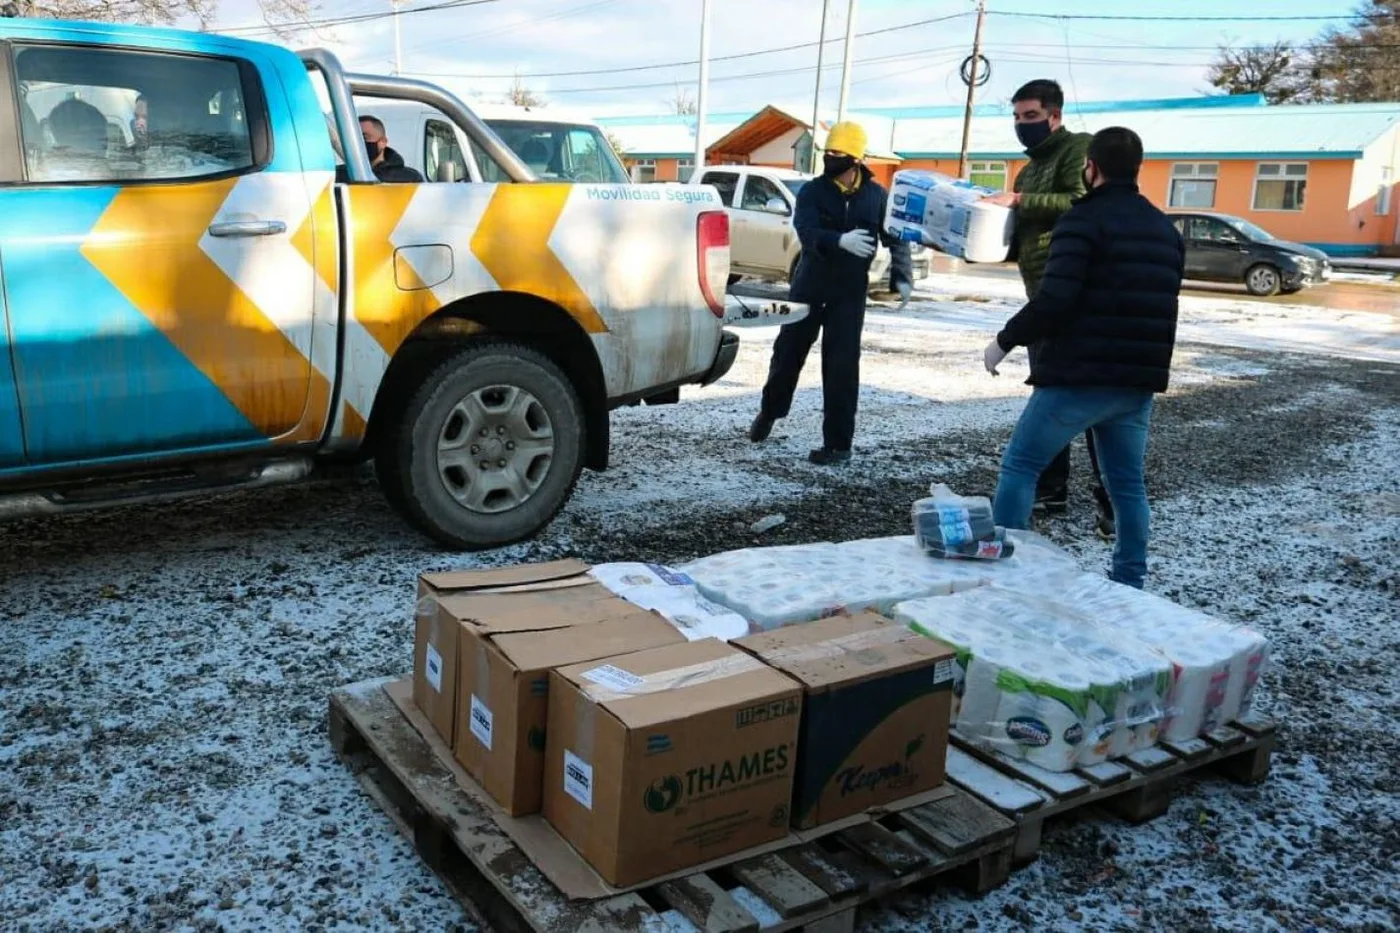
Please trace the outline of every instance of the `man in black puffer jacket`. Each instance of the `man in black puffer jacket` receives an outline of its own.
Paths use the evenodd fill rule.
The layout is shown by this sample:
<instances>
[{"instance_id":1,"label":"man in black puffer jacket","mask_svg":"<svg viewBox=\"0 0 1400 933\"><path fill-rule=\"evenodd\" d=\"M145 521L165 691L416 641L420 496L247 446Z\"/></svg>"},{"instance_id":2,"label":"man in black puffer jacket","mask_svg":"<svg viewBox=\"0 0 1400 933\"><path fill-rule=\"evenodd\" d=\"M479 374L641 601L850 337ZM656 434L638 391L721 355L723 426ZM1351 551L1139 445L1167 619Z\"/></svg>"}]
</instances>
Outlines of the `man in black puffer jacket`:
<instances>
[{"instance_id":1,"label":"man in black puffer jacket","mask_svg":"<svg viewBox=\"0 0 1400 933\"><path fill-rule=\"evenodd\" d=\"M822 335L823 445L808 456L812 463L825 466L845 464L851 456L859 389L859 362L870 266L880 240L890 249L891 289L900 295L902 309L912 294L912 263L908 244L891 237L883 230L887 193L863 163L868 142L863 128L852 122L839 122L829 129L823 162L823 175L804 184L797 195L794 224L801 243L801 256L790 289L791 299L811 305L808 318L782 328L774 346L759 413L750 427L749 436L755 444L768 438L776 420L788 415L803 365L819 331Z\"/></svg>"},{"instance_id":2,"label":"man in black puffer jacket","mask_svg":"<svg viewBox=\"0 0 1400 933\"><path fill-rule=\"evenodd\" d=\"M1142 140L1130 129L1115 127L1098 132L1090 144L1083 174L1088 192L1054 227L1043 281L1037 294L1006 326L984 352L984 363L991 374L1014 347L1039 344L1029 383L1035 388L1005 452L994 506L996 524L1025 529L1031 517L1037 477L1054 456L1079 432L1093 430L1102 475L1118 520L1111 578L1141 589L1145 579L1150 517L1144 478L1144 461L1154 394L1167 390L1176 333L1179 295L1184 269L1184 242L1169 219L1138 192L1137 179L1143 157Z\"/></svg>"}]
</instances>

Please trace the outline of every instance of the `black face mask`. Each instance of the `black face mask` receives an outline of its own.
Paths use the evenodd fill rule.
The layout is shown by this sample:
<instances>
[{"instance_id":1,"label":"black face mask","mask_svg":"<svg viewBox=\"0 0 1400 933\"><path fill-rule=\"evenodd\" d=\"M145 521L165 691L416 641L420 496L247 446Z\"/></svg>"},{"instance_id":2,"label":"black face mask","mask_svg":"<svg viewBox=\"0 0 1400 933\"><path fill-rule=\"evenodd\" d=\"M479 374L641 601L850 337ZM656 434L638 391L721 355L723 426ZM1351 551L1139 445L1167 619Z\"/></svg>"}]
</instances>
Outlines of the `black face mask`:
<instances>
[{"instance_id":1,"label":"black face mask","mask_svg":"<svg viewBox=\"0 0 1400 933\"><path fill-rule=\"evenodd\" d=\"M365 144L367 154L371 163L380 156L381 152L378 141L374 142L366 141Z\"/></svg>"},{"instance_id":2,"label":"black face mask","mask_svg":"<svg viewBox=\"0 0 1400 933\"><path fill-rule=\"evenodd\" d=\"M823 156L823 174L829 178L836 178L846 173L856 165L856 159L848 155L832 155L828 154Z\"/></svg>"},{"instance_id":3,"label":"black face mask","mask_svg":"<svg viewBox=\"0 0 1400 933\"><path fill-rule=\"evenodd\" d=\"M1015 131L1019 141L1027 150L1035 148L1046 140L1052 133L1048 119L1030 123L1015 123Z\"/></svg>"}]
</instances>

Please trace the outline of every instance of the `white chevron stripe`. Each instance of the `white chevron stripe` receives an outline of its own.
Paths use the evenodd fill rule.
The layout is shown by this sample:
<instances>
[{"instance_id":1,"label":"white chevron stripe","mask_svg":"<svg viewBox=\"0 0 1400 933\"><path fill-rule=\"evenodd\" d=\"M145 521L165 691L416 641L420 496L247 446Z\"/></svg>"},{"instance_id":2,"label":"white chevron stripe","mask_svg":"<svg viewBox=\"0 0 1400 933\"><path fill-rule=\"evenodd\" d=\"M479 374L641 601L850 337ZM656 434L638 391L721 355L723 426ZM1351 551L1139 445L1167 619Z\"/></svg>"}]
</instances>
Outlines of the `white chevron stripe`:
<instances>
[{"instance_id":1,"label":"white chevron stripe","mask_svg":"<svg viewBox=\"0 0 1400 933\"><path fill-rule=\"evenodd\" d=\"M434 244L449 244L453 249L453 276L431 287L434 297L443 304L474 294L498 289L498 284L470 249L470 243L489 205L495 186L443 183L422 185L413 197L389 239L395 248ZM413 262L411 256L405 256L424 281L431 281Z\"/></svg>"}]
</instances>

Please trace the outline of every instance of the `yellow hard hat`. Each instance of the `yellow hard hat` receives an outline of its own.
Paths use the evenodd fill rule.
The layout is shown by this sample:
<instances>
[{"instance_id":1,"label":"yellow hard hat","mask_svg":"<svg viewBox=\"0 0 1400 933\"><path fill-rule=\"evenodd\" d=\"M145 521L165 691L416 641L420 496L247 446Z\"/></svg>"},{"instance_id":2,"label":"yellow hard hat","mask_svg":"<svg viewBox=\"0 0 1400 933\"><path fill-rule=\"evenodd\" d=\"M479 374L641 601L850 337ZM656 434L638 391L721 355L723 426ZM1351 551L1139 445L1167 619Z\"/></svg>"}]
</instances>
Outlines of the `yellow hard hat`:
<instances>
[{"instance_id":1,"label":"yellow hard hat","mask_svg":"<svg viewBox=\"0 0 1400 933\"><path fill-rule=\"evenodd\" d=\"M829 130L824 149L829 152L840 152L862 160L866 154L868 141L866 132L861 125L850 121L843 121L834 124Z\"/></svg>"}]
</instances>

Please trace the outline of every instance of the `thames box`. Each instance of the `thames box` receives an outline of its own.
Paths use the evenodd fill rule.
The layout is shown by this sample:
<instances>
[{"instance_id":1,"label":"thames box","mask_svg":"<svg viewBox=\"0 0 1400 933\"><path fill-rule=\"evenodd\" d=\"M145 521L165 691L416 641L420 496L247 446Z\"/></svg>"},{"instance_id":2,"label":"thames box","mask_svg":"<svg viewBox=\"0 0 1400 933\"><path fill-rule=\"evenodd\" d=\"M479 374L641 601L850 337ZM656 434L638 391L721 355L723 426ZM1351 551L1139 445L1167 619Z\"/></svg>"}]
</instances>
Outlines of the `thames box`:
<instances>
[{"instance_id":1,"label":"thames box","mask_svg":"<svg viewBox=\"0 0 1400 933\"><path fill-rule=\"evenodd\" d=\"M478 605L474 600L485 596L511 594L534 594L530 599L549 599L548 594L557 588L600 591L587 574L589 566L574 559L549 563L496 569L427 573L420 575L416 611L413 696L415 703L450 747L454 740L455 728L458 638L460 619L453 614Z\"/></svg>"},{"instance_id":2,"label":"thames box","mask_svg":"<svg viewBox=\"0 0 1400 933\"><path fill-rule=\"evenodd\" d=\"M734 644L801 683L804 688L803 712L795 779L793 825L804 830L867 811L936 788L944 782L952 688L952 649L873 613L849 617L839 616L742 638Z\"/></svg>"},{"instance_id":3,"label":"thames box","mask_svg":"<svg viewBox=\"0 0 1400 933\"><path fill-rule=\"evenodd\" d=\"M784 838L788 832L802 689L794 680L717 639L705 639L562 668L551 673L545 780L544 816L608 883L622 888Z\"/></svg>"},{"instance_id":4,"label":"thames box","mask_svg":"<svg viewBox=\"0 0 1400 933\"><path fill-rule=\"evenodd\" d=\"M512 817L536 813L541 809L548 706L549 670L562 665L622 655L639 650L685 642L683 634L663 618L610 596L590 604L592 611L575 625L564 627L552 625L559 615L529 615L493 618L486 616L464 621L459 636L457 735L454 744L454 757ZM560 608L565 617L571 610L567 605Z\"/></svg>"}]
</instances>

